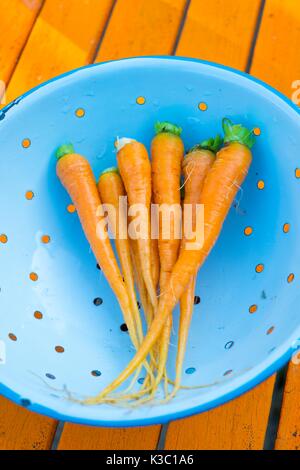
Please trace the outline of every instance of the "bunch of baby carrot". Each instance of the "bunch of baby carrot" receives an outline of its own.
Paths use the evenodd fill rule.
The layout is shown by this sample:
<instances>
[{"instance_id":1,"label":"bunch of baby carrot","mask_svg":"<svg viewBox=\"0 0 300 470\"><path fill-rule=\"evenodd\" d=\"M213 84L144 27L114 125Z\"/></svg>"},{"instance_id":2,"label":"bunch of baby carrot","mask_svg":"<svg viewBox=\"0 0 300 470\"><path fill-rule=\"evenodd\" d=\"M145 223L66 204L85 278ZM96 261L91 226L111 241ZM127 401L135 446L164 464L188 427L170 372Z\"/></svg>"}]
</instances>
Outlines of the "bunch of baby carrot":
<instances>
[{"instance_id":1,"label":"bunch of baby carrot","mask_svg":"<svg viewBox=\"0 0 300 470\"><path fill-rule=\"evenodd\" d=\"M195 146L185 154L181 135L182 129L168 122L156 123L155 128L156 133L151 144L151 161L144 145L136 140L124 138L117 141L117 158L118 168L109 168L102 172L97 184L87 159L75 152L71 144L61 146L57 152L57 175L68 192L75 206L87 239L100 266L119 302L136 354L122 373L96 397L85 399L83 403L90 404L130 402L138 405L154 399L158 386L163 382L166 401L173 397L180 388L184 356L187 344L189 328L193 312L195 282L196 276L221 232L222 226L236 194L245 178L252 160L251 150L255 139L252 131L225 118L223 122L224 139L219 135ZM175 379L169 378L166 370L172 325L172 310L180 301L180 314ZM151 203L166 207L183 207L183 221L179 211L170 211L168 238L165 235L162 220L158 218L158 240L151 238ZM191 233L197 233L197 211L201 204L204 209L204 241L200 245L196 234L189 240L184 235L178 238L177 227L184 225L184 220L190 218ZM115 231L114 236L119 263L114 254L107 230L107 215L103 209L108 205L114 207L118 218L114 222ZM146 233L138 234L138 228L133 223L134 234L128 232L128 222L131 226L130 208L140 204L139 226L146 227ZM138 289L148 329L145 335L141 315L137 305L136 290ZM147 376L138 391L132 390L143 367ZM132 374L133 378L128 388L118 394L114 391L125 382ZM127 196L129 211L119 210L123 196Z\"/></svg>"}]
</instances>

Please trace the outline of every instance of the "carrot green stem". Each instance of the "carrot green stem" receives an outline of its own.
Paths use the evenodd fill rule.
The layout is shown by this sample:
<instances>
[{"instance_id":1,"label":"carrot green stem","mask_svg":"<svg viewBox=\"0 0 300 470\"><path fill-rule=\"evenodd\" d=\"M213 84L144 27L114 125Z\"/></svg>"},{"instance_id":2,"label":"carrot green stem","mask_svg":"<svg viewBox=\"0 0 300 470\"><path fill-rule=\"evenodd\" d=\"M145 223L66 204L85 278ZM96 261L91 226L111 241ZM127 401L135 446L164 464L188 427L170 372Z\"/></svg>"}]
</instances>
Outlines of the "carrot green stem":
<instances>
[{"instance_id":1,"label":"carrot green stem","mask_svg":"<svg viewBox=\"0 0 300 470\"><path fill-rule=\"evenodd\" d=\"M75 153L74 147L73 144L68 143L70 144L65 144L60 146L57 150L56 153L56 157L58 160L64 156L66 155Z\"/></svg>"},{"instance_id":2,"label":"carrot green stem","mask_svg":"<svg viewBox=\"0 0 300 470\"><path fill-rule=\"evenodd\" d=\"M159 121L155 123L155 128L156 134L165 133L173 134L177 136L181 136L182 130L182 128L174 124L167 122L159 122Z\"/></svg>"},{"instance_id":3,"label":"carrot green stem","mask_svg":"<svg viewBox=\"0 0 300 470\"><path fill-rule=\"evenodd\" d=\"M221 147L223 143L223 138L218 134L215 138L211 138L204 141L199 144L195 145L189 152L190 153L197 150L208 150L216 154L219 150Z\"/></svg>"},{"instance_id":4,"label":"carrot green stem","mask_svg":"<svg viewBox=\"0 0 300 470\"><path fill-rule=\"evenodd\" d=\"M240 124L233 124L231 120L225 117L222 122L224 134L224 143L227 144L233 142L237 142L246 146L251 149L255 143L255 137L253 131L248 129L244 127Z\"/></svg>"},{"instance_id":5,"label":"carrot green stem","mask_svg":"<svg viewBox=\"0 0 300 470\"><path fill-rule=\"evenodd\" d=\"M117 167L110 167L101 172L100 176L101 176L108 173L115 173L119 174L119 171Z\"/></svg>"}]
</instances>

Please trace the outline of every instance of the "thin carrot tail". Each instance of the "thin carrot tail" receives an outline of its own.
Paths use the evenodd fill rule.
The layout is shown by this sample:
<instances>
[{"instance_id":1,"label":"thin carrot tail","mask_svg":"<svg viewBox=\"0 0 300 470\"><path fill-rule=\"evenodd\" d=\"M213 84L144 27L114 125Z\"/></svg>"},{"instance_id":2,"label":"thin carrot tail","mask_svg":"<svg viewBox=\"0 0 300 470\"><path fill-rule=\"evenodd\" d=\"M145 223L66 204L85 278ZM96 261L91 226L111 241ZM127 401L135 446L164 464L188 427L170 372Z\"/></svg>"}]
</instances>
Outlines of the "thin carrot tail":
<instances>
[{"instance_id":1,"label":"thin carrot tail","mask_svg":"<svg viewBox=\"0 0 300 470\"><path fill-rule=\"evenodd\" d=\"M178 343L176 363L176 375L173 389L171 393L167 398L172 399L176 394L181 387L181 382L183 366L184 358L186 350L189 329L193 313L196 278L196 276L192 276L189 284L186 290L182 296L180 300L180 319L178 337Z\"/></svg>"},{"instance_id":2,"label":"thin carrot tail","mask_svg":"<svg viewBox=\"0 0 300 470\"><path fill-rule=\"evenodd\" d=\"M142 239L138 239L139 253L144 256L140 260L143 277L149 297L154 310L156 310L158 304L156 288L154 282L152 275L151 256L151 246L150 239L146 240Z\"/></svg>"},{"instance_id":3,"label":"thin carrot tail","mask_svg":"<svg viewBox=\"0 0 300 470\"><path fill-rule=\"evenodd\" d=\"M152 323L151 328L148 333L145 337L143 342L141 346L134 357L127 366L114 381L95 397L88 398L82 402L85 404L93 405L101 403L106 396L121 385L139 366L144 360L147 356L149 352L157 340L164 326L165 321L170 313L170 309L165 302L161 302L160 307Z\"/></svg>"}]
</instances>

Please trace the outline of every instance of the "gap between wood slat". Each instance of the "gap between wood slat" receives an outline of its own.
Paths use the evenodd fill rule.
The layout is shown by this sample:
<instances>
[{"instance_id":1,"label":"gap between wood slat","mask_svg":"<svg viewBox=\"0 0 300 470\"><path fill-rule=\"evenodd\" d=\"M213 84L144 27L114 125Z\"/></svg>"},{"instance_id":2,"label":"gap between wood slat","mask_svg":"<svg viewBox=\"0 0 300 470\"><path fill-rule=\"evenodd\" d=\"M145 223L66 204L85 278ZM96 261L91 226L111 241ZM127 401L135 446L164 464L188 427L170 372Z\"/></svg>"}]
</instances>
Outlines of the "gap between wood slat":
<instances>
[{"instance_id":1,"label":"gap between wood slat","mask_svg":"<svg viewBox=\"0 0 300 470\"><path fill-rule=\"evenodd\" d=\"M252 66L255 49L260 30L263 18L266 2L266 0L261 0L261 4L260 9L258 15L256 26L253 37L251 46L247 63L245 70L249 74Z\"/></svg>"},{"instance_id":2,"label":"gap between wood slat","mask_svg":"<svg viewBox=\"0 0 300 470\"><path fill-rule=\"evenodd\" d=\"M97 57L107 30L112 16L116 5L118 0L114 0L109 13L107 19L106 23L104 27L98 43L93 56L91 60L91 64L95 62Z\"/></svg>"},{"instance_id":3,"label":"gap between wood slat","mask_svg":"<svg viewBox=\"0 0 300 470\"><path fill-rule=\"evenodd\" d=\"M267 428L266 433L264 445L264 450L274 450L278 431L283 400L284 392L286 381L288 368L288 364L280 370L277 374L273 392L272 401L270 411L269 419Z\"/></svg>"},{"instance_id":4,"label":"gap between wood slat","mask_svg":"<svg viewBox=\"0 0 300 470\"><path fill-rule=\"evenodd\" d=\"M7 82L7 86L17 67L20 59L27 44L30 37L32 31L42 11L45 4L46 0L41 0L41 4L38 11L36 16L29 30L26 38L18 55L18 57L11 71L10 77L9 78Z\"/></svg>"}]
</instances>

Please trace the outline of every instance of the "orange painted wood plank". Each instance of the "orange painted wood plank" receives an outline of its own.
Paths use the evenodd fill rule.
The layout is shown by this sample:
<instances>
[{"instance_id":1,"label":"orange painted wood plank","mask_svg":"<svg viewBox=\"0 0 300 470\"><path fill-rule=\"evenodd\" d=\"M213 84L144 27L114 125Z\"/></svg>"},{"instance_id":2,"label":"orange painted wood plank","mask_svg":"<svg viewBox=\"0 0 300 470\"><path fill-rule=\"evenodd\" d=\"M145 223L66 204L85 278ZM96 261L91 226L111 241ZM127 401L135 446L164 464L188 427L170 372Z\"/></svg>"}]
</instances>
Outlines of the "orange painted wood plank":
<instances>
[{"instance_id":1,"label":"orange painted wood plank","mask_svg":"<svg viewBox=\"0 0 300 470\"><path fill-rule=\"evenodd\" d=\"M262 449L266 431L271 403L274 384L274 377L263 384L239 398L221 407L191 418L171 423L167 432L166 449L201 449L205 450L234 449ZM185 55L223 63L243 70L246 66L260 6L260 1L246 0L239 2L232 0L218 0L208 3L204 0L192 0L181 39L177 51L178 55Z\"/></svg>"},{"instance_id":2,"label":"orange painted wood plank","mask_svg":"<svg viewBox=\"0 0 300 470\"><path fill-rule=\"evenodd\" d=\"M275 448L278 450L300 450L300 354L295 365L291 362L289 366L285 388L282 408Z\"/></svg>"},{"instance_id":3,"label":"orange painted wood plank","mask_svg":"<svg viewBox=\"0 0 300 470\"><path fill-rule=\"evenodd\" d=\"M109 24L109 29L106 34L98 54L97 61L102 61L142 55L152 55L171 54L176 40L177 34L187 0L118 0Z\"/></svg>"},{"instance_id":4,"label":"orange painted wood plank","mask_svg":"<svg viewBox=\"0 0 300 470\"><path fill-rule=\"evenodd\" d=\"M220 407L197 416L171 423L168 430L166 442L166 449L191 450L259 450L263 448L274 382L274 378L271 378L252 391Z\"/></svg>"},{"instance_id":5,"label":"orange painted wood plank","mask_svg":"<svg viewBox=\"0 0 300 470\"><path fill-rule=\"evenodd\" d=\"M93 57L100 37L108 17L113 0L85 0L84 2L75 0L47 0L43 8L17 66L7 91L7 98L9 102L30 88L55 76L75 68L89 63Z\"/></svg>"},{"instance_id":6,"label":"orange painted wood plank","mask_svg":"<svg viewBox=\"0 0 300 470\"><path fill-rule=\"evenodd\" d=\"M241 1L231 0L216 0L212 1L200 0L192 0L190 6L180 42L177 51L177 55L188 56L221 63L230 66L241 69L245 69L247 62L250 46L260 5L260 0L245 0Z\"/></svg>"},{"instance_id":7,"label":"orange painted wood plank","mask_svg":"<svg viewBox=\"0 0 300 470\"><path fill-rule=\"evenodd\" d=\"M86 0L82 2L75 0L46 0L44 7L34 27L8 88L8 97L12 99L40 82L72 68L87 64L94 53L112 4L112 0ZM30 412L9 402L3 398L0 398L0 449L19 449L50 448L56 425L55 421Z\"/></svg>"},{"instance_id":8,"label":"orange painted wood plank","mask_svg":"<svg viewBox=\"0 0 300 470\"><path fill-rule=\"evenodd\" d=\"M2 0L0 4L0 80L7 84L15 66L24 44L29 35L35 20L40 10L42 4L42 0Z\"/></svg>"},{"instance_id":9,"label":"orange painted wood plank","mask_svg":"<svg viewBox=\"0 0 300 470\"><path fill-rule=\"evenodd\" d=\"M256 48L253 62L252 73L274 86L290 98L294 96L296 104L300 105L300 56L298 52L300 41L300 12L298 0L267 0L260 33ZM295 450L300 448L300 357L295 358L295 364L291 362L288 371L276 444L276 449Z\"/></svg>"},{"instance_id":10,"label":"orange painted wood plank","mask_svg":"<svg viewBox=\"0 0 300 470\"><path fill-rule=\"evenodd\" d=\"M56 422L53 420L33 413L12 403L4 398L0 398L0 450L44 450L50 448L56 429Z\"/></svg>"},{"instance_id":11,"label":"orange painted wood plank","mask_svg":"<svg viewBox=\"0 0 300 470\"><path fill-rule=\"evenodd\" d=\"M157 54L167 54L172 51L186 2L182 0L136 0L118 0L99 51L96 61L108 60L138 55ZM121 450L130 449L155 449L159 438L160 426L154 426L142 428L124 429L113 429L85 427L82 433L82 427L71 424L65 424L59 445L59 449L117 449Z\"/></svg>"},{"instance_id":12,"label":"orange painted wood plank","mask_svg":"<svg viewBox=\"0 0 300 470\"><path fill-rule=\"evenodd\" d=\"M60 440L58 449L61 450L152 450L156 448L159 438L160 430L160 426L143 427L135 428L119 428L115 429L111 428L95 428L69 424L66 423Z\"/></svg>"},{"instance_id":13,"label":"orange painted wood plank","mask_svg":"<svg viewBox=\"0 0 300 470\"><path fill-rule=\"evenodd\" d=\"M300 80L300 55L299 51L300 37L300 5L298 0L286 0L283 2L279 0L267 0L260 32L256 47L251 73L270 84L291 98L295 91L292 87L293 82ZM298 96L300 102L300 93Z\"/></svg>"}]
</instances>

